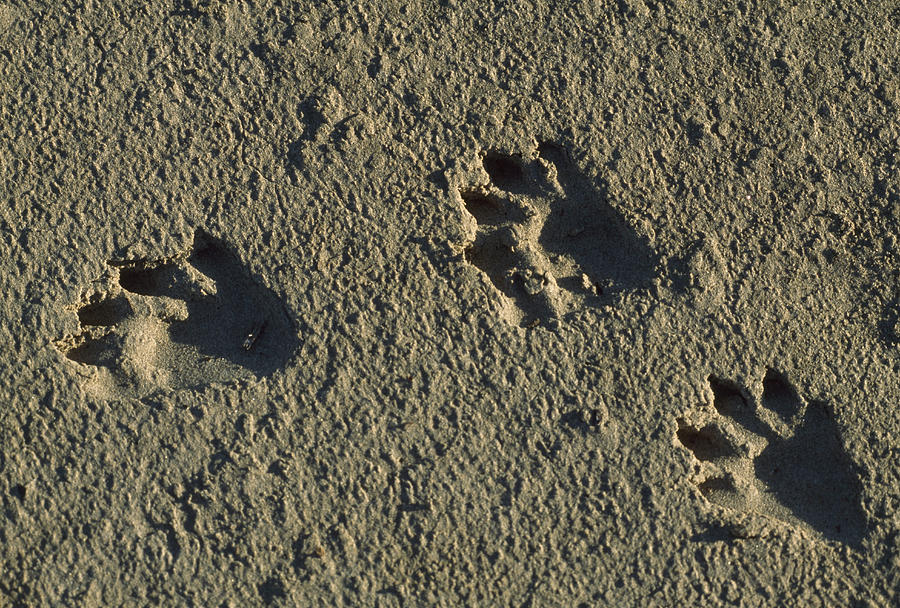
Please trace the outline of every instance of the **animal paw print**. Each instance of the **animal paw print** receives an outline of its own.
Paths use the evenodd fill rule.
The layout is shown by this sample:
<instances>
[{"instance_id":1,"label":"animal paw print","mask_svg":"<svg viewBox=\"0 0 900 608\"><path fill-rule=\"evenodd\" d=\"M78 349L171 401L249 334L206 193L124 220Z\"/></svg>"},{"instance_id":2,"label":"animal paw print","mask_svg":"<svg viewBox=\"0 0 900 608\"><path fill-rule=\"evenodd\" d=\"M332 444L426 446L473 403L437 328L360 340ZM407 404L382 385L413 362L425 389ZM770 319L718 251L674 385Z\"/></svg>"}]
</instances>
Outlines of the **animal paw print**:
<instances>
[{"instance_id":1,"label":"animal paw print","mask_svg":"<svg viewBox=\"0 0 900 608\"><path fill-rule=\"evenodd\" d=\"M563 148L554 144L543 143L527 156L487 152L482 159L483 182L459 191L464 208L475 223L465 250L465 259L483 272L504 297L506 318L516 325L531 326L547 319L559 317L585 304L602 305L617 293L647 286L653 278L658 261L656 255L607 201L604 193L580 172Z\"/></svg>"},{"instance_id":2,"label":"animal paw print","mask_svg":"<svg viewBox=\"0 0 900 608\"><path fill-rule=\"evenodd\" d=\"M180 257L155 261L139 260L112 261L105 276L95 282L95 292L76 307L81 332L59 341L58 346L69 360L94 368L91 386L105 397L142 396L156 389L177 389L268 375L284 364L296 346L297 339L283 305L272 292L262 287L247 275L237 257L220 241L198 230L191 251Z\"/></svg>"},{"instance_id":3,"label":"animal paw print","mask_svg":"<svg viewBox=\"0 0 900 608\"><path fill-rule=\"evenodd\" d=\"M709 377L713 407L692 412L678 422L677 439L699 462L695 468L696 482L700 493L710 502L740 513L756 513L777 519L799 528L810 529L828 539L858 546L865 534L866 520L860 504L861 486L855 467L844 449L838 427L826 403L803 400L785 377L769 369L763 380L759 403L753 407L751 397L736 384Z\"/></svg>"}]
</instances>

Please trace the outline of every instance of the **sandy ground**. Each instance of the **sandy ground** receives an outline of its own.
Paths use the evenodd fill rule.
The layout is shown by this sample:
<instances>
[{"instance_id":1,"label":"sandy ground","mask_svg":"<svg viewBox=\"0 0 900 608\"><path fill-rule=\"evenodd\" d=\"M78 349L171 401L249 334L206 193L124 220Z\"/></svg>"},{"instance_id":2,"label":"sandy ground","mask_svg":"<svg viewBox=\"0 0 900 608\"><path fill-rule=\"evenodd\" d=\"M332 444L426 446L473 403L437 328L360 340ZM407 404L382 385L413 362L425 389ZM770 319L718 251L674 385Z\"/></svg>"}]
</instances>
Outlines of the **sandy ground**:
<instances>
[{"instance_id":1,"label":"sandy ground","mask_svg":"<svg viewBox=\"0 0 900 608\"><path fill-rule=\"evenodd\" d=\"M900 222L900 10L896 2L489 2L89 1L4 1L0 15L0 606L893 606L900 600L900 268L897 239Z\"/></svg>"}]
</instances>

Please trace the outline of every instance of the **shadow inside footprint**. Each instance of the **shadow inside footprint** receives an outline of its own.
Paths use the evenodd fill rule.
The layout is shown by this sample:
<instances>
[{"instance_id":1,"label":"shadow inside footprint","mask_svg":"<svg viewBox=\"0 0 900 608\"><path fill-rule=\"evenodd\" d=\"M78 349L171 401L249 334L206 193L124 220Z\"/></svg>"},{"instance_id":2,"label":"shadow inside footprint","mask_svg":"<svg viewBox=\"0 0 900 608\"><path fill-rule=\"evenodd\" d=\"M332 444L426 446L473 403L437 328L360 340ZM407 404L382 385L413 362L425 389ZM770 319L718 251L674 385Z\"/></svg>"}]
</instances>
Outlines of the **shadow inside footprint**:
<instances>
[{"instance_id":1,"label":"shadow inside footprint","mask_svg":"<svg viewBox=\"0 0 900 608\"><path fill-rule=\"evenodd\" d=\"M110 299L102 299L98 301L89 303L81 307L77 313L80 323L84 326L113 326L121 322L132 312L129 304L126 298L122 297Z\"/></svg>"},{"instance_id":2,"label":"shadow inside footprint","mask_svg":"<svg viewBox=\"0 0 900 608\"><path fill-rule=\"evenodd\" d=\"M806 522L827 538L855 546L860 544L866 532L866 519L860 504L862 488L853 462L844 449L838 428L826 405L818 402L812 402L807 405L805 418L790 439L771 438L769 445L755 460L755 470L757 477L768 486L777 499L799 519Z\"/></svg>"},{"instance_id":3,"label":"shadow inside footprint","mask_svg":"<svg viewBox=\"0 0 900 608\"><path fill-rule=\"evenodd\" d=\"M606 306L613 302L604 295L649 287L656 276L659 260L657 255L608 202L605 193L581 173L563 147L544 142L524 156L489 150L482 155L481 162L489 183L458 189L465 211L477 223L474 238L466 244L465 259L486 274L497 289L506 296L503 311L506 320L526 328L536 327L543 320L558 319L584 305Z\"/></svg>"},{"instance_id":4,"label":"shadow inside footprint","mask_svg":"<svg viewBox=\"0 0 900 608\"><path fill-rule=\"evenodd\" d=\"M79 363L101 367L114 368L115 366L118 354L118 345L114 336L108 334L95 339L87 340L64 353L68 359Z\"/></svg>"},{"instance_id":5,"label":"shadow inside footprint","mask_svg":"<svg viewBox=\"0 0 900 608\"><path fill-rule=\"evenodd\" d=\"M62 340L58 345L68 359L78 363L107 369L110 373L93 377L94 387L103 395L140 397L158 388L179 389L267 376L284 366L300 342L283 304L277 295L254 280L236 255L221 241L198 229L189 254L161 260L116 260L108 264L119 272L109 273L105 279L107 285L76 309L82 333Z\"/></svg>"},{"instance_id":6,"label":"shadow inside footprint","mask_svg":"<svg viewBox=\"0 0 900 608\"><path fill-rule=\"evenodd\" d=\"M761 397L758 407L753 407L749 396L739 385L711 376L708 381L713 394L713 405L720 418L700 427L679 418L675 437L699 460L708 462L712 465L697 484L701 494L710 501L730 509L749 512L758 512L794 525L802 521L828 539L859 547L866 533L867 523L861 504L862 487L856 467L844 448L837 423L826 404L814 401L806 404L787 378L770 368L764 377Z\"/></svg>"},{"instance_id":7,"label":"shadow inside footprint","mask_svg":"<svg viewBox=\"0 0 900 608\"><path fill-rule=\"evenodd\" d=\"M750 432L769 438L773 435L771 430L760 421L748 402L746 397L737 384L711 376L707 379L714 396L713 405L717 412L732 419Z\"/></svg>"},{"instance_id":8,"label":"shadow inside footprint","mask_svg":"<svg viewBox=\"0 0 900 608\"><path fill-rule=\"evenodd\" d=\"M762 398L767 408L774 412L786 423L791 423L800 412L802 403L797 394L785 378L773 370L769 369L764 377Z\"/></svg>"},{"instance_id":9,"label":"shadow inside footprint","mask_svg":"<svg viewBox=\"0 0 900 608\"><path fill-rule=\"evenodd\" d=\"M709 424L699 430L681 422L677 434L679 441L695 455L700 461L710 461L735 455L736 451L716 425Z\"/></svg>"},{"instance_id":10,"label":"shadow inside footprint","mask_svg":"<svg viewBox=\"0 0 900 608\"><path fill-rule=\"evenodd\" d=\"M492 197L476 192L463 191L460 193L466 209L475 219L479 226L498 226L505 222L510 220L510 214L507 205L502 201Z\"/></svg>"},{"instance_id":11,"label":"shadow inside footprint","mask_svg":"<svg viewBox=\"0 0 900 608\"><path fill-rule=\"evenodd\" d=\"M125 290L132 293L149 296L166 296L171 297L175 296L169 287L171 284L170 277L176 269L175 263L165 263L157 265L135 264L133 266L120 268L119 281L121 287Z\"/></svg>"},{"instance_id":12,"label":"shadow inside footprint","mask_svg":"<svg viewBox=\"0 0 900 608\"><path fill-rule=\"evenodd\" d=\"M277 297L251 279L245 272L237 256L230 252L223 243L202 232L198 232L188 263L215 283L216 295L202 295L187 300L188 316L186 320L172 322L168 329L172 342L190 346L200 355L228 360L261 376L269 375L284 364L297 345L291 323Z\"/></svg>"},{"instance_id":13,"label":"shadow inside footprint","mask_svg":"<svg viewBox=\"0 0 900 608\"><path fill-rule=\"evenodd\" d=\"M492 151L488 151L482 161L483 167L488 174L492 183L503 190L513 193L521 193L529 191L523 168L521 158Z\"/></svg>"},{"instance_id":14,"label":"shadow inside footprint","mask_svg":"<svg viewBox=\"0 0 900 608\"><path fill-rule=\"evenodd\" d=\"M534 290L529 288L529 277L524 277L514 272L521 258L503 243L501 235L496 233L483 236L476 244L465 250L465 259L484 272L498 290L513 301L523 315L522 325L527 325L534 320L554 317L554 311L545 299L534 293ZM539 277L533 280L540 281Z\"/></svg>"},{"instance_id":15,"label":"shadow inside footprint","mask_svg":"<svg viewBox=\"0 0 900 608\"><path fill-rule=\"evenodd\" d=\"M554 203L538 240L547 251L557 255L569 256L594 284L612 283L615 289L634 289L648 286L654 277L659 258L648 244L636 234L621 215L608 203L605 188L595 186L575 165L565 150L556 144L542 143L538 148L539 156L556 168L559 183L565 195Z\"/></svg>"}]
</instances>

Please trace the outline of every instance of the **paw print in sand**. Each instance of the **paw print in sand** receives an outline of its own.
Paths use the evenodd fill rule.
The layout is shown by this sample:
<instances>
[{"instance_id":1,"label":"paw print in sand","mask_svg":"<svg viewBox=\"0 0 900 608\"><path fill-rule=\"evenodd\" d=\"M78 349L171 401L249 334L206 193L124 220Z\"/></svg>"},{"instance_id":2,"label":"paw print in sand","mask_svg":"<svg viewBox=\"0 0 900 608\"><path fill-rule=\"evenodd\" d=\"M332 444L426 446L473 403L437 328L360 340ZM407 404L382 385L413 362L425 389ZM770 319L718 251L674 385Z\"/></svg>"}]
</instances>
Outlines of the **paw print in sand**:
<instances>
[{"instance_id":1,"label":"paw print in sand","mask_svg":"<svg viewBox=\"0 0 900 608\"><path fill-rule=\"evenodd\" d=\"M220 241L198 230L192 249L183 256L162 260L130 260L112 261L105 276L96 281L93 293L76 307L81 332L59 341L58 346L70 360L89 367L89 387L104 397L142 396L157 389L177 389L266 376L283 366L297 345L297 338L284 307L275 294L260 285L247 274L239 259Z\"/></svg>"},{"instance_id":2,"label":"paw print in sand","mask_svg":"<svg viewBox=\"0 0 900 608\"><path fill-rule=\"evenodd\" d=\"M826 403L804 400L781 374L769 369L762 383L762 391L758 404L752 405L752 398L737 385L711 377L712 407L691 412L678 421L677 439L699 462L695 469L695 481L701 494L709 501L738 513L764 515L803 529L811 530L827 539L858 546L865 534L866 520L860 504L861 486L855 467L844 449L838 427Z\"/></svg>"},{"instance_id":3,"label":"paw print in sand","mask_svg":"<svg viewBox=\"0 0 900 608\"><path fill-rule=\"evenodd\" d=\"M483 181L459 191L461 202L472 221L469 240L465 247L465 259L483 272L503 297L505 318L511 323L526 326L562 316L584 305L607 305L613 302L616 294L648 286L654 277L658 259L649 246L608 202L603 191L582 174L564 149L556 144L544 143L525 156L488 152L482 157Z\"/></svg>"}]
</instances>

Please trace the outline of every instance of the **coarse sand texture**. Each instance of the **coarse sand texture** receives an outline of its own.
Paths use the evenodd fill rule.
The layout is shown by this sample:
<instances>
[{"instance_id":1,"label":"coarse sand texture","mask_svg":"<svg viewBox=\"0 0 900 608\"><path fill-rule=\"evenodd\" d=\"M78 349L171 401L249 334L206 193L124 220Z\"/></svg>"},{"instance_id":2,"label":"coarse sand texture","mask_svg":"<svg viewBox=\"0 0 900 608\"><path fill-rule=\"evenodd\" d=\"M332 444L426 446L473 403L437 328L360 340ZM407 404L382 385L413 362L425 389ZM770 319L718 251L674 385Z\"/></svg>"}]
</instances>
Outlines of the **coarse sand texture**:
<instances>
[{"instance_id":1,"label":"coarse sand texture","mask_svg":"<svg viewBox=\"0 0 900 608\"><path fill-rule=\"evenodd\" d=\"M899 0L377 0L0 0L0 608L149 606L246 607L804 607L892 608L900 605L900 6Z\"/></svg>"}]
</instances>

